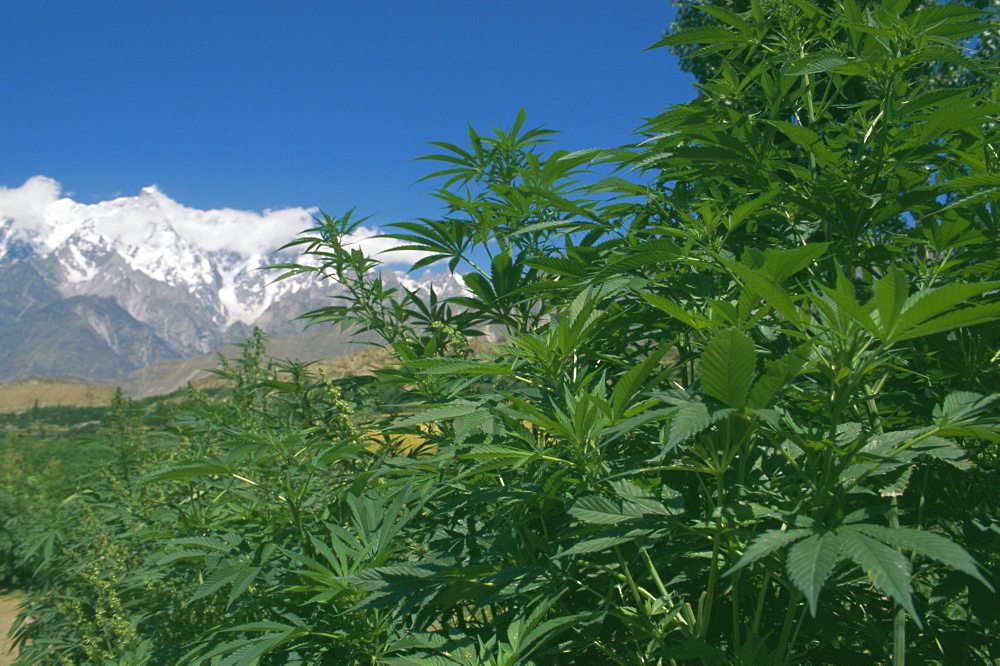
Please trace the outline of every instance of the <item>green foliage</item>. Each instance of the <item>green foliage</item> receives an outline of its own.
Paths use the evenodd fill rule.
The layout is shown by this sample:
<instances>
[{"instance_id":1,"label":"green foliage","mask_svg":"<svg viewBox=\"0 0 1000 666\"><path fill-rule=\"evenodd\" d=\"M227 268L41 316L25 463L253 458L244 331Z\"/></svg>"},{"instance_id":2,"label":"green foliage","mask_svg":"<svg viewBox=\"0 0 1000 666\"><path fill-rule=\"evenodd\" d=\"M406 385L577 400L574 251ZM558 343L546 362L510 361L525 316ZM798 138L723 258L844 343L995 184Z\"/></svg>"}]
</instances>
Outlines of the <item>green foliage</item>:
<instances>
[{"instance_id":1,"label":"green foliage","mask_svg":"<svg viewBox=\"0 0 1000 666\"><path fill-rule=\"evenodd\" d=\"M711 80L727 62L722 52L741 43L740 37L760 36L759 19L764 13L773 11L781 3L764 0L673 0L677 13L670 29L658 45L664 45L681 58L680 67L702 83ZM920 0L902 3L881 3L874 0L857 0L844 5L845 21L860 26L869 16L880 12L897 13L907 17L914 28L923 28L927 36L965 39L976 61L995 61L999 52L995 24L996 0L967 0L942 7L935 3ZM938 62L926 63L920 73L938 85L961 86L972 84L990 86L989 77L958 58L948 58ZM811 74L833 63L843 64L839 57L827 55L799 63L796 70L801 74ZM834 0L818 0L801 6L809 13L838 10L839 6ZM749 50L743 58L759 59L763 57L758 50ZM926 10L918 17L909 17L918 9ZM941 17L954 19L934 25Z\"/></svg>"},{"instance_id":2,"label":"green foliage","mask_svg":"<svg viewBox=\"0 0 1000 666\"><path fill-rule=\"evenodd\" d=\"M288 273L310 272L345 286L338 303L303 316L375 333L391 349L392 361L372 376L330 381L301 365L270 361L259 333L220 371L233 387L224 401L198 394L162 433L138 431L122 403L100 438L111 465L18 546L20 561L38 571L21 637L35 639L26 656L43 661L123 660L127 663L776 663L874 662L986 663L1000 658L998 456L1000 413L996 203L1000 181L992 63L970 57L960 44L983 26L967 5L798 1L705 7L716 24L666 38L664 45L707 44L717 72L700 83L701 97L648 119L639 142L610 151L543 152L549 130L526 130L522 112L509 129L469 130L468 144L435 143L442 217L398 223L386 236L463 275L468 293L448 299L385 287L377 261L350 243L360 220L322 215L316 228L288 246L304 249L306 261L280 267ZM590 169L617 172L593 184ZM977 84L956 85L965 69ZM494 343L469 343L486 332Z\"/></svg>"}]
</instances>

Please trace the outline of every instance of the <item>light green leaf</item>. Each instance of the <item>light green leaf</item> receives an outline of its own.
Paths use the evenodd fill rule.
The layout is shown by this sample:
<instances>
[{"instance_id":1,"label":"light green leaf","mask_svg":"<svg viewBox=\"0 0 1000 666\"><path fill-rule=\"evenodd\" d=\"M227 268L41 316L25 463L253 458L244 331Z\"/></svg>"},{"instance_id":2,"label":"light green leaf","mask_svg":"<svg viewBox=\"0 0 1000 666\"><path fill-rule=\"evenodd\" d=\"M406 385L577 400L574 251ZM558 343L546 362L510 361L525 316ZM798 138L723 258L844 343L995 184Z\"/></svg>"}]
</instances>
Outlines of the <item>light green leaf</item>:
<instances>
[{"instance_id":1,"label":"light green leaf","mask_svg":"<svg viewBox=\"0 0 1000 666\"><path fill-rule=\"evenodd\" d=\"M775 282L781 284L788 278L814 263L820 257L826 252L831 243L811 243L789 249L769 249L764 252L765 262L765 267Z\"/></svg>"},{"instance_id":2,"label":"light green leaf","mask_svg":"<svg viewBox=\"0 0 1000 666\"><path fill-rule=\"evenodd\" d=\"M648 48L688 44L714 44L722 42L745 42L747 38L738 33L722 28L703 27L684 30L668 35Z\"/></svg>"},{"instance_id":3,"label":"light green leaf","mask_svg":"<svg viewBox=\"0 0 1000 666\"><path fill-rule=\"evenodd\" d=\"M468 661L456 661L456 659L439 655L426 655L415 654L395 657L383 657L379 662L388 666L455 666L461 664L468 664Z\"/></svg>"},{"instance_id":4,"label":"light green leaf","mask_svg":"<svg viewBox=\"0 0 1000 666\"><path fill-rule=\"evenodd\" d=\"M279 633L267 633L260 637L246 641L238 641L241 647L218 662L219 666L243 666L249 664L257 664L260 658L284 644L298 637L309 633L309 629L304 626L298 626Z\"/></svg>"},{"instance_id":5,"label":"light green leaf","mask_svg":"<svg viewBox=\"0 0 1000 666\"><path fill-rule=\"evenodd\" d=\"M939 427L949 427L975 424L980 415L1000 400L1000 394L993 394L986 396L977 393L964 391L957 391L946 396L942 404L934 409L933 417Z\"/></svg>"},{"instance_id":6,"label":"light green leaf","mask_svg":"<svg viewBox=\"0 0 1000 666\"><path fill-rule=\"evenodd\" d=\"M946 3L944 4L936 4L920 7L907 17L907 22L914 27L921 28L938 24L943 21L954 20L973 20L981 17L984 11L980 8L962 3Z\"/></svg>"},{"instance_id":7,"label":"light green leaf","mask_svg":"<svg viewBox=\"0 0 1000 666\"><path fill-rule=\"evenodd\" d=\"M659 349L655 350L645 359L631 368L616 382L612 393L611 402L614 409L616 419L621 419L632 403L637 402L633 399L653 381L662 374L663 370L658 363L669 350L668 345L662 345Z\"/></svg>"},{"instance_id":8,"label":"light green leaf","mask_svg":"<svg viewBox=\"0 0 1000 666\"><path fill-rule=\"evenodd\" d=\"M572 555L601 552L608 550L616 546L625 544L635 540L633 536L598 536L590 538L584 539L577 542L567 549L558 553L555 557L564 557Z\"/></svg>"},{"instance_id":9,"label":"light green leaf","mask_svg":"<svg viewBox=\"0 0 1000 666\"><path fill-rule=\"evenodd\" d=\"M520 636L517 642L511 639L511 645L518 647L512 658L512 663L528 663L526 658L538 647L544 643L539 641L552 639L575 623L592 616L592 613L588 612L552 617L541 623L541 619L547 615L555 600L553 598L552 603L542 604L539 608L535 609L524 624L524 629L529 630Z\"/></svg>"},{"instance_id":10,"label":"light green leaf","mask_svg":"<svg viewBox=\"0 0 1000 666\"><path fill-rule=\"evenodd\" d=\"M966 452L953 441L937 436L927 436L926 430L910 430L882 433L871 438L859 452L859 457L869 460L851 465L841 473L841 482L851 483L863 476L876 476L892 472L905 465L909 464L920 456L925 455L942 460L962 469L967 468Z\"/></svg>"},{"instance_id":11,"label":"light green leaf","mask_svg":"<svg viewBox=\"0 0 1000 666\"><path fill-rule=\"evenodd\" d=\"M705 349L701 357L700 373L704 392L733 408L744 408L755 374L757 353L753 342L743 333L734 329L725 329L717 334Z\"/></svg>"},{"instance_id":12,"label":"light green leaf","mask_svg":"<svg viewBox=\"0 0 1000 666\"><path fill-rule=\"evenodd\" d=\"M879 493L881 497L900 497L904 494L915 467L910 465L890 480L888 484L879 489Z\"/></svg>"},{"instance_id":13,"label":"light green leaf","mask_svg":"<svg viewBox=\"0 0 1000 666\"><path fill-rule=\"evenodd\" d=\"M814 534L792 546L787 554L786 567L791 581L805 596L810 606L811 614L815 617L817 610L818 597L825 582L834 567L841 558L839 539L834 532L824 532L820 534Z\"/></svg>"},{"instance_id":14,"label":"light green leaf","mask_svg":"<svg viewBox=\"0 0 1000 666\"><path fill-rule=\"evenodd\" d=\"M688 401L681 404L679 409L670 421L669 439L657 457L662 458L678 444L701 432L718 420L727 416L733 412L733 408L727 408L710 413L706 404L700 401Z\"/></svg>"},{"instance_id":15,"label":"light green leaf","mask_svg":"<svg viewBox=\"0 0 1000 666\"><path fill-rule=\"evenodd\" d=\"M696 6L699 10L709 14L721 22L729 25L744 33L751 33L751 26L737 14L721 6L706 4Z\"/></svg>"},{"instance_id":16,"label":"light green leaf","mask_svg":"<svg viewBox=\"0 0 1000 666\"><path fill-rule=\"evenodd\" d=\"M176 562L186 560L202 559L209 554L209 551L198 549L188 549L169 554L155 561L157 566L162 566Z\"/></svg>"},{"instance_id":17,"label":"light green leaf","mask_svg":"<svg viewBox=\"0 0 1000 666\"><path fill-rule=\"evenodd\" d=\"M732 231L742 225L744 221L768 203L780 192L776 189L742 203L736 207L725 223L728 230Z\"/></svg>"},{"instance_id":18,"label":"light green leaf","mask_svg":"<svg viewBox=\"0 0 1000 666\"><path fill-rule=\"evenodd\" d=\"M780 358L766 363L764 372L751 389L747 403L751 408L758 409L769 407L774 399L787 384L797 377L800 371L807 360L811 349L811 343L806 343L790 351Z\"/></svg>"},{"instance_id":19,"label":"light green leaf","mask_svg":"<svg viewBox=\"0 0 1000 666\"><path fill-rule=\"evenodd\" d=\"M233 602L243 594L247 590L257 577L261 571L261 567L248 567L232 578L233 586L227 601L227 608L232 606Z\"/></svg>"},{"instance_id":20,"label":"light green leaf","mask_svg":"<svg viewBox=\"0 0 1000 666\"><path fill-rule=\"evenodd\" d=\"M146 475L138 482L142 484L170 480L189 480L201 476L209 476L226 475L230 473L228 468L220 463L208 462L194 462L174 466Z\"/></svg>"},{"instance_id":21,"label":"light green leaf","mask_svg":"<svg viewBox=\"0 0 1000 666\"><path fill-rule=\"evenodd\" d=\"M994 114L1000 112L1000 106L994 104L984 105L971 105L968 99L961 98L942 105L929 114L925 122L918 127L918 134L914 140L923 143L937 140L953 133L962 128L973 126L977 127L989 121ZM977 179L978 174L945 181L933 186L938 189L952 191L956 186L965 187L991 184L989 179ZM987 176L992 174L981 174Z\"/></svg>"},{"instance_id":22,"label":"light green leaf","mask_svg":"<svg viewBox=\"0 0 1000 666\"><path fill-rule=\"evenodd\" d=\"M947 191L952 191L965 189L975 187L996 187L1000 186L1000 173L981 173L967 176L963 176L942 181L934 186L934 190Z\"/></svg>"},{"instance_id":23,"label":"light green leaf","mask_svg":"<svg viewBox=\"0 0 1000 666\"><path fill-rule=\"evenodd\" d=\"M971 467L967 452L953 440L942 437L933 436L927 438L914 446L909 450L914 456L925 455L946 462L959 469L966 470Z\"/></svg>"},{"instance_id":24,"label":"light green leaf","mask_svg":"<svg viewBox=\"0 0 1000 666\"><path fill-rule=\"evenodd\" d=\"M220 567L210 571L203 583L195 592L189 601L194 601L214 593L229 583L237 580L241 580L246 571L247 567L243 566L230 566L226 567Z\"/></svg>"},{"instance_id":25,"label":"light green leaf","mask_svg":"<svg viewBox=\"0 0 1000 666\"><path fill-rule=\"evenodd\" d=\"M786 121L774 120L767 120L766 122L781 131L793 142L805 148L814 155L821 166L834 166L840 162L841 156L831 150L817 133L801 125L796 125Z\"/></svg>"},{"instance_id":26,"label":"light green leaf","mask_svg":"<svg viewBox=\"0 0 1000 666\"><path fill-rule=\"evenodd\" d=\"M471 413L457 418L453 422L456 437L455 446L459 445L465 441L469 436L482 432L492 439L495 429L495 423L494 416L487 409L479 409Z\"/></svg>"},{"instance_id":27,"label":"light green leaf","mask_svg":"<svg viewBox=\"0 0 1000 666\"><path fill-rule=\"evenodd\" d=\"M639 411L630 410L631 415L613 427L606 430L603 434L605 444L609 444L624 435L633 431L650 422L670 420L678 410L676 407L656 409L649 409L650 404L644 401L638 405ZM665 455L667 448L661 455Z\"/></svg>"},{"instance_id":28,"label":"light green leaf","mask_svg":"<svg viewBox=\"0 0 1000 666\"><path fill-rule=\"evenodd\" d=\"M472 451L456 456L460 459L480 460L497 463L502 466L510 465L516 467L539 458L540 454L534 451L521 449L513 447L489 444L481 444L474 447Z\"/></svg>"},{"instance_id":29,"label":"light green leaf","mask_svg":"<svg viewBox=\"0 0 1000 666\"><path fill-rule=\"evenodd\" d=\"M932 319L905 332L895 337L895 341L901 341L993 321L1000 319L1000 303L989 303L989 304L966 307Z\"/></svg>"},{"instance_id":30,"label":"light green leaf","mask_svg":"<svg viewBox=\"0 0 1000 666\"><path fill-rule=\"evenodd\" d=\"M874 586L897 601L922 628L922 623L912 602L911 569L908 559L900 553L872 538L845 527L837 531L842 553L860 566Z\"/></svg>"},{"instance_id":31,"label":"light green leaf","mask_svg":"<svg viewBox=\"0 0 1000 666\"><path fill-rule=\"evenodd\" d=\"M723 574L727 576L763 558L768 556L786 546L815 533L808 529L793 529L788 531L772 530L759 535L748 546L743 555L733 566Z\"/></svg>"},{"instance_id":32,"label":"light green leaf","mask_svg":"<svg viewBox=\"0 0 1000 666\"><path fill-rule=\"evenodd\" d=\"M834 54L822 54L815 56L809 57L792 65L784 74L788 76L801 76L824 72L840 67L848 62L844 58Z\"/></svg>"},{"instance_id":33,"label":"light green leaf","mask_svg":"<svg viewBox=\"0 0 1000 666\"><path fill-rule=\"evenodd\" d=\"M600 496L586 496L578 499L568 511L574 517L583 522L594 524L607 524L611 525L640 517L644 514L640 508L628 503L618 503Z\"/></svg>"},{"instance_id":34,"label":"light green leaf","mask_svg":"<svg viewBox=\"0 0 1000 666\"><path fill-rule=\"evenodd\" d=\"M750 267L723 256L716 254L716 259L722 263L738 278L744 283L745 287L760 296L787 320L799 329L803 327L801 314L786 290L779 285L771 278Z\"/></svg>"},{"instance_id":35,"label":"light green leaf","mask_svg":"<svg viewBox=\"0 0 1000 666\"><path fill-rule=\"evenodd\" d=\"M539 269L553 275L575 278L583 278L587 276L590 269L586 264L577 259L568 257L536 257L525 262L529 267Z\"/></svg>"},{"instance_id":36,"label":"light green leaf","mask_svg":"<svg viewBox=\"0 0 1000 666\"><path fill-rule=\"evenodd\" d=\"M934 289L927 289L921 290L908 297L904 303L896 331L905 336L909 330L931 319L948 313L955 306L971 298L992 290L1000 289L1000 282L986 282L982 283L955 283Z\"/></svg>"},{"instance_id":37,"label":"light green leaf","mask_svg":"<svg viewBox=\"0 0 1000 666\"><path fill-rule=\"evenodd\" d=\"M612 483L613 488L621 499L646 515L651 515L669 516L673 515L672 511L665 505L661 499L657 499L650 491L644 489L625 479L621 479ZM663 485L661 492L666 493L666 498L675 499L680 495ZM671 495L672 491L676 494Z\"/></svg>"},{"instance_id":38,"label":"light green leaf","mask_svg":"<svg viewBox=\"0 0 1000 666\"><path fill-rule=\"evenodd\" d=\"M514 372L508 367L495 363L486 363L464 359L436 358L410 361L405 364L409 367L419 369L419 374L426 375L451 374L478 375L510 375Z\"/></svg>"},{"instance_id":39,"label":"light green leaf","mask_svg":"<svg viewBox=\"0 0 1000 666\"><path fill-rule=\"evenodd\" d=\"M908 283L906 277L898 267L893 266L885 276L876 283L874 291L874 299L878 310L883 337L890 337L905 302L909 294L908 289Z\"/></svg>"},{"instance_id":40,"label":"light green leaf","mask_svg":"<svg viewBox=\"0 0 1000 666\"><path fill-rule=\"evenodd\" d=\"M166 540L166 544L177 546L201 548L206 548L213 551L221 553L229 553L232 549L234 544L229 543L217 537L196 536Z\"/></svg>"},{"instance_id":41,"label":"light green leaf","mask_svg":"<svg viewBox=\"0 0 1000 666\"><path fill-rule=\"evenodd\" d=\"M289 625L271 621L255 621L234 626L226 627L225 631L230 632L253 631L265 631L284 630L292 628L292 625Z\"/></svg>"},{"instance_id":42,"label":"light green leaf","mask_svg":"<svg viewBox=\"0 0 1000 666\"><path fill-rule=\"evenodd\" d=\"M422 424L458 418L472 413L480 407L479 403L463 400L458 400L451 403L428 409L406 418L390 427L396 429Z\"/></svg>"},{"instance_id":43,"label":"light green leaf","mask_svg":"<svg viewBox=\"0 0 1000 666\"><path fill-rule=\"evenodd\" d=\"M975 578L992 591L993 587L983 576L976 562L963 547L943 535L925 530L903 527L890 528L885 526L866 524L856 524L849 528L864 533L887 544L915 552Z\"/></svg>"},{"instance_id":44,"label":"light green leaf","mask_svg":"<svg viewBox=\"0 0 1000 666\"><path fill-rule=\"evenodd\" d=\"M836 305L839 310L873 336L880 336L880 330L866 310L856 302L854 291L854 287L846 277L838 271L837 289L832 289L820 284L820 288L831 303ZM813 296L814 305L821 306L822 304L817 301L818 297Z\"/></svg>"},{"instance_id":45,"label":"light green leaf","mask_svg":"<svg viewBox=\"0 0 1000 666\"><path fill-rule=\"evenodd\" d=\"M675 303L655 294L642 293L641 295L643 299L678 320L697 330L703 329L712 325L711 320L696 312L690 312L685 310Z\"/></svg>"},{"instance_id":46,"label":"light green leaf","mask_svg":"<svg viewBox=\"0 0 1000 666\"><path fill-rule=\"evenodd\" d=\"M589 192L594 193L625 193L633 195L641 195L646 194L646 189L643 185L637 184L620 177L614 176L604 177L589 188Z\"/></svg>"}]
</instances>

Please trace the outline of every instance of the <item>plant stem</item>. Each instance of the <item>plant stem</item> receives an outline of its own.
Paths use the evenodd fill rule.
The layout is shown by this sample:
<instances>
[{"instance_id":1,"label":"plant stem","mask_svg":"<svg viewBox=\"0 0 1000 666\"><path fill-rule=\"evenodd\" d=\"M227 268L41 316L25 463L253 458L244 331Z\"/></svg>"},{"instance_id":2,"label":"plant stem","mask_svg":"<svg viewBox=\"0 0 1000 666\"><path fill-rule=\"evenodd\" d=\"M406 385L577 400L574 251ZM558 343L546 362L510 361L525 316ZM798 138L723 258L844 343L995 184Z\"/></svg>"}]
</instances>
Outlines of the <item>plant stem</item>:
<instances>
[{"instance_id":1,"label":"plant stem","mask_svg":"<svg viewBox=\"0 0 1000 666\"><path fill-rule=\"evenodd\" d=\"M791 632L794 622L795 611L803 595L796 589L789 589L789 598L784 620L782 626L775 663L787 663L787 653L790 647L789 642Z\"/></svg>"},{"instance_id":2,"label":"plant stem","mask_svg":"<svg viewBox=\"0 0 1000 666\"><path fill-rule=\"evenodd\" d=\"M759 627L762 616L763 607L770 584L772 572L768 571L765 576L760 588L760 591L755 609L754 616L751 628L751 634L757 636L759 632Z\"/></svg>"},{"instance_id":3,"label":"plant stem","mask_svg":"<svg viewBox=\"0 0 1000 666\"><path fill-rule=\"evenodd\" d=\"M721 469L716 473L717 489L716 523L712 539L712 551L710 569L704 606L699 608L698 621L698 639L706 636L713 608L715 592L719 571L719 559L721 536L723 525L722 509L724 501L724 482L723 475L725 470Z\"/></svg>"},{"instance_id":4,"label":"plant stem","mask_svg":"<svg viewBox=\"0 0 1000 666\"><path fill-rule=\"evenodd\" d=\"M905 666L906 634L905 622L906 618L904 609L900 608L896 613L893 625L893 643L892 662L893 666Z\"/></svg>"},{"instance_id":5,"label":"plant stem","mask_svg":"<svg viewBox=\"0 0 1000 666\"><path fill-rule=\"evenodd\" d=\"M643 548L640 551L642 557L648 568L660 594L665 598L670 597L648 553L647 549Z\"/></svg>"},{"instance_id":6,"label":"plant stem","mask_svg":"<svg viewBox=\"0 0 1000 666\"><path fill-rule=\"evenodd\" d=\"M903 608L898 608L893 623L893 641L892 662L893 666L905 666L906 636L906 616ZM899 517L898 500L893 496L889 513L889 527L894 528L899 528Z\"/></svg>"}]
</instances>

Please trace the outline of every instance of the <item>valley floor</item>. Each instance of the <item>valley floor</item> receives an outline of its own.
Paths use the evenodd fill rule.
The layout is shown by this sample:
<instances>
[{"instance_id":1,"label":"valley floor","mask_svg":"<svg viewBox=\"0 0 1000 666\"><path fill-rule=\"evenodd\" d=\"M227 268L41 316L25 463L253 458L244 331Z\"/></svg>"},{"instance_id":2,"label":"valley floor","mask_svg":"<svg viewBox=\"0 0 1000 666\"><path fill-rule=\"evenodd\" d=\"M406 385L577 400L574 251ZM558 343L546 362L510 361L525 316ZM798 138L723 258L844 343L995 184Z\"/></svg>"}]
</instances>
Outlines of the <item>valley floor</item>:
<instances>
[{"instance_id":1,"label":"valley floor","mask_svg":"<svg viewBox=\"0 0 1000 666\"><path fill-rule=\"evenodd\" d=\"M17 615L17 608L20 601L18 597L10 595L0 595L0 666L9 666L15 662L15 655L11 654L12 647L8 638L8 632L14 621Z\"/></svg>"}]
</instances>

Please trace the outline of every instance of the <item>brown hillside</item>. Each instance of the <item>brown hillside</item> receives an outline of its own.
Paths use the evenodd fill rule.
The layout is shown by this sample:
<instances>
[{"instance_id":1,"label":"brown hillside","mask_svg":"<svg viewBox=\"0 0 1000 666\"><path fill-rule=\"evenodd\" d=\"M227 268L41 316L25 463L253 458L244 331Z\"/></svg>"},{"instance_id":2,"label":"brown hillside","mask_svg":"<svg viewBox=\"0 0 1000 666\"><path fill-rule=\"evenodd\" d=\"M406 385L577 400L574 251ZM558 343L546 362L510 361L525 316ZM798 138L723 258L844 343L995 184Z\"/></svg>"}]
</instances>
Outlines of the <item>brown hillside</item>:
<instances>
[{"instance_id":1,"label":"brown hillside","mask_svg":"<svg viewBox=\"0 0 1000 666\"><path fill-rule=\"evenodd\" d=\"M219 367L218 352L205 355L172 360L161 360L121 378L100 382L108 386L120 386L128 396L138 398L166 394L185 387L189 382L197 386L207 379L210 387L215 377L207 370ZM310 361L340 356L361 350L365 351L366 347L351 342L365 337L345 334L332 327L315 327L297 335L268 337L267 353L277 359L295 359ZM227 358L239 357L240 351L236 346L228 345L220 351Z\"/></svg>"},{"instance_id":2,"label":"brown hillside","mask_svg":"<svg viewBox=\"0 0 1000 666\"><path fill-rule=\"evenodd\" d=\"M21 412L31 408L37 403L39 407L56 406L101 406L109 404L114 394L114 390L106 387L94 387L47 378L28 378L0 385L0 412L6 413Z\"/></svg>"},{"instance_id":3,"label":"brown hillside","mask_svg":"<svg viewBox=\"0 0 1000 666\"><path fill-rule=\"evenodd\" d=\"M49 378L28 378L0 385L0 413L17 413L32 408L37 403L39 407L56 406L75 406L84 407L109 405L115 390L109 387L95 387ZM150 386L163 385L169 391L186 380L194 378L193 385L202 389L222 386L224 382L217 377L206 372L202 368L212 365L207 361L217 361L217 357L205 356L189 362L162 362L146 369L145 374ZM332 379L369 373L374 368L385 366L390 358L388 352L382 347L360 347L360 351L348 355L328 357L314 363L310 368L314 371L321 370ZM159 377L154 373L160 369Z\"/></svg>"},{"instance_id":4,"label":"brown hillside","mask_svg":"<svg viewBox=\"0 0 1000 666\"><path fill-rule=\"evenodd\" d=\"M312 363L309 367L313 374L322 371L329 379L339 379L343 377L370 374L372 370L388 365L390 360L390 353L385 347L362 347L360 351L347 355L327 357ZM218 376L210 375L191 382L192 386L199 389L219 388L225 386L226 382Z\"/></svg>"}]
</instances>

